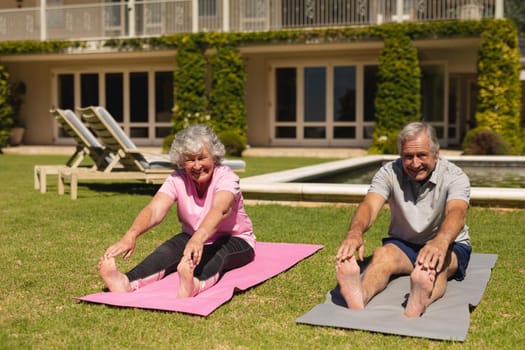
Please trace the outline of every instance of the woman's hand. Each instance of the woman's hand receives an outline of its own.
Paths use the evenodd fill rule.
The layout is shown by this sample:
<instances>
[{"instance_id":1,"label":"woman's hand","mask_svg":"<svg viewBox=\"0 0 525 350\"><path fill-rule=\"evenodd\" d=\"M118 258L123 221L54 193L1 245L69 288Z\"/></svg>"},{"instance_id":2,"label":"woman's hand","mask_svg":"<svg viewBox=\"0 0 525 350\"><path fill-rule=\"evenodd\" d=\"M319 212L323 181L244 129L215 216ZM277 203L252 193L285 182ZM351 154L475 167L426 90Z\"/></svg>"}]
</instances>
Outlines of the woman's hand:
<instances>
[{"instance_id":1,"label":"woman's hand","mask_svg":"<svg viewBox=\"0 0 525 350\"><path fill-rule=\"evenodd\" d=\"M190 239L186 245L185 250L184 248L183 259L184 259L191 263L191 265L196 266L200 263L202 256L204 243L201 243L195 236Z\"/></svg>"},{"instance_id":2,"label":"woman's hand","mask_svg":"<svg viewBox=\"0 0 525 350\"><path fill-rule=\"evenodd\" d=\"M113 258L122 254L124 254L123 258L128 259L133 253L135 248L136 242L136 237L126 234L117 242L109 247L104 254L104 258Z\"/></svg>"}]
</instances>

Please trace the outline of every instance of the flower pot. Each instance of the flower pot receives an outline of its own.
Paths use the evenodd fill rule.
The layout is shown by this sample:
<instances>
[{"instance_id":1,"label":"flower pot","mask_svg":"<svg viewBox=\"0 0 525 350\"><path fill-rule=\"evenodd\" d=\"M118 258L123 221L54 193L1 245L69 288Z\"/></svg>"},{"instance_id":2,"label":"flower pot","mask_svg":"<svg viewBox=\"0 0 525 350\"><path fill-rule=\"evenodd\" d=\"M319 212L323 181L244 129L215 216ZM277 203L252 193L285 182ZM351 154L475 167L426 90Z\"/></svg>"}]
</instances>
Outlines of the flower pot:
<instances>
[{"instance_id":1,"label":"flower pot","mask_svg":"<svg viewBox=\"0 0 525 350\"><path fill-rule=\"evenodd\" d=\"M11 129L10 138L9 137L9 142L11 146L16 146L22 144L25 131L25 128L21 127L16 127Z\"/></svg>"}]
</instances>

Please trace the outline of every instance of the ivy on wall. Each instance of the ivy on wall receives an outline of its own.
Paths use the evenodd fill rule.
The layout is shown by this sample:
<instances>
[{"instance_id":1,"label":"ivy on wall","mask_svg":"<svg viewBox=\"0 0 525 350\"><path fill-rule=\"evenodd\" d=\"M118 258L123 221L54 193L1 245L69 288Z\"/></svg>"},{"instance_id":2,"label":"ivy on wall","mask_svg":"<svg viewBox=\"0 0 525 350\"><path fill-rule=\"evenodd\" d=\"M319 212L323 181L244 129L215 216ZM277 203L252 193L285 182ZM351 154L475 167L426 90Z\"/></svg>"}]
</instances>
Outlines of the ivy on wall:
<instances>
[{"instance_id":1,"label":"ivy on wall","mask_svg":"<svg viewBox=\"0 0 525 350\"><path fill-rule=\"evenodd\" d=\"M0 65L0 152L1 154L1 149L7 146L11 128L13 125L12 113L12 109L9 103L8 103L10 95L10 88L8 82L8 78L9 76L4 67Z\"/></svg>"},{"instance_id":2,"label":"ivy on wall","mask_svg":"<svg viewBox=\"0 0 525 350\"><path fill-rule=\"evenodd\" d=\"M486 23L482 35L482 40L479 51L478 60L478 75L477 82L478 86L477 107L475 117L478 130L490 130L501 137L506 144L511 154L523 154L524 148L523 131L520 126L521 100L520 67L519 60L520 56L517 31L512 21L491 21Z\"/></svg>"},{"instance_id":3,"label":"ivy on wall","mask_svg":"<svg viewBox=\"0 0 525 350\"><path fill-rule=\"evenodd\" d=\"M413 46L411 40L399 26L393 26L384 32L384 41L385 45L379 57L378 86L375 100L376 122L373 137L373 143L369 153L383 153L397 154L397 135L404 125L411 121L419 121L421 117L421 103L420 84L421 72L417 55L417 51Z\"/></svg>"},{"instance_id":4,"label":"ivy on wall","mask_svg":"<svg viewBox=\"0 0 525 350\"><path fill-rule=\"evenodd\" d=\"M244 65L239 51L236 47L228 45L222 45L216 48L215 53L210 56L211 80L211 89L209 99L209 108L210 114L214 120L217 118L216 128L217 132L222 132L227 130L236 132L240 135L245 135L246 131L246 112L244 98L244 87L246 76Z\"/></svg>"},{"instance_id":5,"label":"ivy on wall","mask_svg":"<svg viewBox=\"0 0 525 350\"><path fill-rule=\"evenodd\" d=\"M174 133L185 128L191 124L200 123L208 124L209 117L207 109L208 100L206 94L206 87L207 65L204 54L206 47L200 36L195 36L187 35L180 40L175 58L176 64L176 68L174 72L175 102L173 124L173 131Z\"/></svg>"}]
</instances>

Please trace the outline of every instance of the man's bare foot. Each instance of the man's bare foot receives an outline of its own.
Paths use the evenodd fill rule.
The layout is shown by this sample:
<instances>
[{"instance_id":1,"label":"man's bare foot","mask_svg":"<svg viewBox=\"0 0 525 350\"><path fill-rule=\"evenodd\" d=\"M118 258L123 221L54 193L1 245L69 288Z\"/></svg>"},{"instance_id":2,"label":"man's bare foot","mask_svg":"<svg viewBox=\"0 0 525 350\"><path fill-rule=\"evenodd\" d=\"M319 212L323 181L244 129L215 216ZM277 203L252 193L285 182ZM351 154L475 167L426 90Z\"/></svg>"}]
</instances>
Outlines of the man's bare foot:
<instances>
[{"instance_id":1,"label":"man's bare foot","mask_svg":"<svg viewBox=\"0 0 525 350\"><path fill-rule=\"evenodd\" d=\"M430 303L436 277L436 273L434 269L423 269L421 265L417 265L410 276L411 284L411 289L405 310L405 316L410 317L418 317L423 314Z\"/></svg>"},{"instance_id":2,"label":"man's bare foot","mask_svg":"<svg viewBox=\"0 0 525 350\"><path fill-rule=\"evenodd\" d=\"M193 276L193 272L194 268L191 263L183 259L177 267L177 269L179 276L179 288L177 294L177 298L181 298L192 297L198 293L199 289L199 283L198 279Z\"/></svg>"},{"instance_id":3,"label":"man's bare foot","mask_svg":"<svg viewBox=\"0 0 525 350\"><path fill-rule=\"evenodd\" d=\"M364 309L364 304L362 286L360 275L360 268L355 258L351 258L337 263L336 268L336 277L339 284L341 293L346 301L348 309Z\"/></svg>"},{"instance_id":4,"label":"man's bare foot","mask_svg":"<svg viewBox=\"0 0 525 350\"><path fill-rule=\"evenodd\" d=\"M128 292L132 290L130 283L126 275L120 272L117 267L114 258L104 258L104 257L99 260L98 266L98 270L100 275L104 281L106 285L111 292Z\"/></svg>"}]
</instances>

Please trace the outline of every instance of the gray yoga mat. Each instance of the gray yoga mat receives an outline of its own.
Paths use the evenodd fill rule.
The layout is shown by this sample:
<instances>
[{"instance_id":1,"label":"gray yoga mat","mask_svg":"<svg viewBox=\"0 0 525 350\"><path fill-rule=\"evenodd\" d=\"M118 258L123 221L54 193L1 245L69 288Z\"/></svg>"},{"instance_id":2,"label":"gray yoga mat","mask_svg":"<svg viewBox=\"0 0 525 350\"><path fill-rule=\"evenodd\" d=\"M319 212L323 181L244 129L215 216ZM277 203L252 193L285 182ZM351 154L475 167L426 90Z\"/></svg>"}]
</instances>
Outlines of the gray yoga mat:
<instances>
[{"instance_id":1,"label":"gray yoga mat","mask_svg":"<svg viewBox=\"0 0 525 350\"><path fill-rule=\"evenodd\" d=\"M478 305L484 292L497 258L496 254L486 254L474 253L471 257L465 279L459 282L454 280L449 282L445 295L427 308L426 312L420 318L408 318L403 315L404 309L403 305L407 298L410 288L409 276L405 276L394 279L385 290L372 299L364 310L349 310L344 300L340 294L338 288L328 292L325 303L317 305L306 314L296 319L297 323L313 325L363 330L384 333L444 340L465 341L470 321L470 308Z\"/></svg>"}]
</instances>

